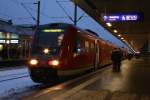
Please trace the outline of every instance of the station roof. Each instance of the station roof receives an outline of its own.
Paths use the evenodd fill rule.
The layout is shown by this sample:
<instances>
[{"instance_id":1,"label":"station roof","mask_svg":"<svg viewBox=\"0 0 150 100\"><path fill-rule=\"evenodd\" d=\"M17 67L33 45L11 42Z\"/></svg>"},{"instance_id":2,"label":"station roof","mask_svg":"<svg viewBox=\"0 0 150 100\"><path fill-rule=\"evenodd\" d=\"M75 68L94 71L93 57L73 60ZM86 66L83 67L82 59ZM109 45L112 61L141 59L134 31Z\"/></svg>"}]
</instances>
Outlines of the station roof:
<instances>
[{"instance_id":1,"label":"station roof","mask_svg":"<svg viewBox=\"0 0 150 100\"><path fill-rule=\"evenodd\" d=\"M7 20L0 19L0 32L3 31L1 32L6 32L15 33L21 35L33 35L32 32L33 34L33 30L31 28L27 28L20 26L14 25L11 23L9 22L11 21L5 21Z\"/></svg>"},{"instance_id":2,"label":"station roof","mask_svg":"<svg viewBox=\"0 0 150 100\"><path fill-rule=\"evenodd\" d=\"M145 43L150 43L150 12L149 14L150 6L150 1L148 0L71 0L74 2L88 14L100 24L108 30L114 35L119 38L118 35L119 34L126 40L125 42L131 46L133 47L133 49L138 51L139 50L143 47ZM127 13L134 12L142 13L143 15L143 20L136 22L112 22L112 27L108 27L103 19L103 15L105 14L118 13ZM115 28L118 32L119 33L114 33L113 31Z\"/></svg>"}]
</instances>

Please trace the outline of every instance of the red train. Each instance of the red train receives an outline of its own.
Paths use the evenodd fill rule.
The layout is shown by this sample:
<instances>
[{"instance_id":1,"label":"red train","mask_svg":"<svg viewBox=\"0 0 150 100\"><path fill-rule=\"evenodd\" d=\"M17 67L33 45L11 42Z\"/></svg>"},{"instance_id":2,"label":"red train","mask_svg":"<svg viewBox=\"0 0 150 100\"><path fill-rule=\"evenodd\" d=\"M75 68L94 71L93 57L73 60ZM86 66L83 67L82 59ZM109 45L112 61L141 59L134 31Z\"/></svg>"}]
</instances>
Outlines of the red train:
<instances>
[{"instance_id":1,"label":"red train","mask_svg":"<svg viewBox=\"0 0 150 100\"><path fill-rule=\"evenodd\" d=\"M111 63L111 55L112 49L116 46L106 41L105 41L99 37L98 36L97 34L91 31L87 30L83 30L73 25L64 23L51 23L53 24L49 24L41 26L39 28L35 33L32 45L31 55L28 66L30 74L31 77L33 81L38 82L43 82L48 80L52 80L53 78L64 77L77 74L84 72L88 70L92 70L107 64Z\"/></svg>"}]
</instances>

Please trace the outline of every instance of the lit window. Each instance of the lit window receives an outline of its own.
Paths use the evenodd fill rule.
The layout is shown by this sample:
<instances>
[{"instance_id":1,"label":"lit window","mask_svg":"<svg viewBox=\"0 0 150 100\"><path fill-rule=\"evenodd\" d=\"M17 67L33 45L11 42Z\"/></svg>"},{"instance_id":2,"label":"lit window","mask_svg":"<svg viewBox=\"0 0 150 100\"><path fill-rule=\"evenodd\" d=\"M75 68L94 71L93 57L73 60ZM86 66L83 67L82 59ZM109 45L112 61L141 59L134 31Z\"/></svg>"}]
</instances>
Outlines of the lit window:
<instances>
[{"instance_id":1,"label":"lit window","mask_svg":"<svg viewBox=\"0 0 150 100\"><path fill-rule=\"evenodd\" d=\"M89 42L87 41L85 41L85 48L89 48Z\"/></svg>"},{"instance_id":2,"label":"lit window","mask_svg":"<svg viewBox=\"0 0 150 100\"><path fill-rule=\"evenodd\" d=\"M2 32L0 32L0 38L3 39L5 38L5 34Z\"/></svg>"},{"instance_id":3,"label":"lit window","mask_svg":"<svg viewBox=\"0 0 150 100\"><path fill-rule=\"evenodd\" d=\"M10 33L7 33L6 36L7 39L10 39Z\"/></svg>"},{"instance_id":4,"label":"lit window","mask_svg":"<svg viewBox=\"0 0 150 100\"><path fill-rule=\"evenodd\" d=\"M89 42L87 41L85 41L85 48L88 53L89 50Z\"/></svg>"},{"instance_id":5,"label":"lit window","mask_svg":"<svg viewBox=\"0 0 150 100\"><path fill-rule=\"evenodd\" d=\"M10 40L10 43L18 43L18 40Z\"/></svg>"},{"instance_id":6,"label":"lit window","mask_svg":"<svg viewBox=\"0 0 150 100\"><path fill-rule=\"evenodd\" d=\"M5 40L0 40L0 43L5 43Z\"/></svg>"},{"instance_id":7,"label":"lit window","mask_svg":"<svg viewBox=\"0 0 150 100\"><path fill-rule=\"evenodd\" d=\"M20 37L16 34L11 34L11 38L14 39L18 39Z\"/></svg>"},{"instance_id":8,"label":"lit window","mask_svg":"<svg viewBox=\"0 0 150 100\"><path fill-rule=\"evenodd\" d=\"M91 47L93 50L94 46L94 43L91 43Z\"/></svg>"}]
</instances>

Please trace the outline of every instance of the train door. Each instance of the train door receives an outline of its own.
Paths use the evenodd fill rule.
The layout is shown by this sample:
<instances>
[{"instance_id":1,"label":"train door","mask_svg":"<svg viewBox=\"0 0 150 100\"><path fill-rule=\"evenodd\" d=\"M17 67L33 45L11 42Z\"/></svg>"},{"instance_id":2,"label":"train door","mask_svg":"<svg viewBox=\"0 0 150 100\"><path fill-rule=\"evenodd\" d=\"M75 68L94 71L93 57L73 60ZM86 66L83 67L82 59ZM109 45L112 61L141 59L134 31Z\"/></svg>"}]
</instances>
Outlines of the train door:
<instances>
[{"instance_id":1,"label":"train door","mask_svg":"<svg viewBox=\"0 0 150 100\"><path fill-rule=\"evenodd\" d=\"M100 54L100 48L97 40L95 40L95 48L96 52L95 55L96 53L95 58L95 64L94 69L96 70L99 66L100 61L99 63L100 60L99 56Z\"/></svg>"}]
</instances>

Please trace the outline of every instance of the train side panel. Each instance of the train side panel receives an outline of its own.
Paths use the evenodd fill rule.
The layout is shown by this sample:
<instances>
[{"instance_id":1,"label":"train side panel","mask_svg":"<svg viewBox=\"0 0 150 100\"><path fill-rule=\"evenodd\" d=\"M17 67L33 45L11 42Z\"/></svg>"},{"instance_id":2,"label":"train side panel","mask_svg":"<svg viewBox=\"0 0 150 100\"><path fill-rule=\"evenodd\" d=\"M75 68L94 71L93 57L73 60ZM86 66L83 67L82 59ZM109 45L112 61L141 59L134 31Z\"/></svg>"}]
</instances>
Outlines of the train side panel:
<instances>
[{"instance_id":1,"label":"train side panel","mask_svg":"<svg viewBox=\"0 0 150 100\"><path fill-rule=\"evenodd\" d=\"M75 31L77 32L73 33L77 35L68 36L69 40L69 42L67 46L65 43L66 47L64 48L68 48L69 46L69 50L66 52L65 49L63 49L64 51L62 55L62 61L64 61L64 63L66 59L66 62L62 67L58 72L58 74L62 76L64 75L68 75L80 73L85 71L86 70L92 69L93 66L95 61L95 51L94 42L95 42L94 38L90 37L92 38L85 36L87 35L82 35L86 33L78 32L77 30ZM65 53L68 53L69 55L67 56L66 57Z\"/></svg>"}]
</instances>

